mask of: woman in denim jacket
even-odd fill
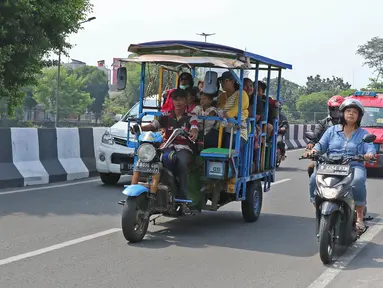
[[[352,156],[360,155],[364,155],[365,160],[371,160],[376,153],[373,143],[363,143],[358,147],[358,151],[356,151],[357,145],[361,142],[364,135],[368,134],[368,132],[360,127],[361,120],[364,113],[364,107],[357,99],[346,99],[339,108],[340,112],[340,124],[328,128],[319,141],[309,153],[310,154],[317,151],[324,153],[327,151],[328,155],[335,154],[340,154]],[[352,162],[350,166],[354,168],[354,178],[352,182],[353,192],[357,215],[357,221],[356,225],[358,232],[366,230],[363,219],[363,210],[366,203],[366,169],[362,162]],[[310,199],[313,204],[314,202],[316,171],[310,176]]]

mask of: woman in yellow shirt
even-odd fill
[[[217,105],[223,112],[223,117],[228,118],[238,118],[239,92],[239,85],[234,77],[229,70],[223,73],[221,77],[218,78],[224,92],[219,95],[217,101]],[[241,150],[246,143],[248,138],[247,123],[249,102],[249,98],[246,92],[242,89],[242,99],[241,122],[240,132],[241,134],[241,142],[240,144]],[[230,127],[225,127],[223,138],[223,148],[229,148],[230,144]],[[233,138],[232,148],[235,149],[235,138]],[[236,134],[236,130],[234,130],[234,134]]]

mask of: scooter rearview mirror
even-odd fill
[[[367,134],[363,137],[362,142],[367,143],[373,143],[376,139],[376,135],[372,134]]]

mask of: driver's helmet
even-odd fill
[[[347,98],[341,105],[339,109],[340,111],[340,123],[344,125],[345,123],[344,116],[344,111],[348,108],[353,108],[357,109],[359,113],[358,116],[357,122],[357,126],[360,127],[362,118],[365,112],[364,107],[359,100],[350,98]]]
[[[345,100],[345,98],[341,96],[337,95],[330,98],[327,103],[330,117],[334,119],[338,119],[340,117],[339,112],[340,107]]]
[[[360,101],[356,99],[348,98],[340,105],[339,109],[342,113],[348,108],[354,108],[358,110],[359,112],[359,117],[362,118],[364,114],[365,110],[364,107]]]

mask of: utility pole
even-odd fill
[[[59,92],[60,86],[60,80],[61,60],[61,50],[59,50],[58,59],[58,66],[57,87],[56,96],[55,111],[56,109],[55,116],[55,128],[57,128],[58,123],[59,119],[58,108]],[[80,25],[84,23],[89,22],[96,19],[96,17],[91,17],[84,21],[78,23],[78,25]]]
[[[207,37],[214,35],[216,34],[214,33],[209,33],[211,34],[207,33],[202,32],[204,33],[197,33],[197,35],[205,37],[204,38],[205,42],[207,42]]]

